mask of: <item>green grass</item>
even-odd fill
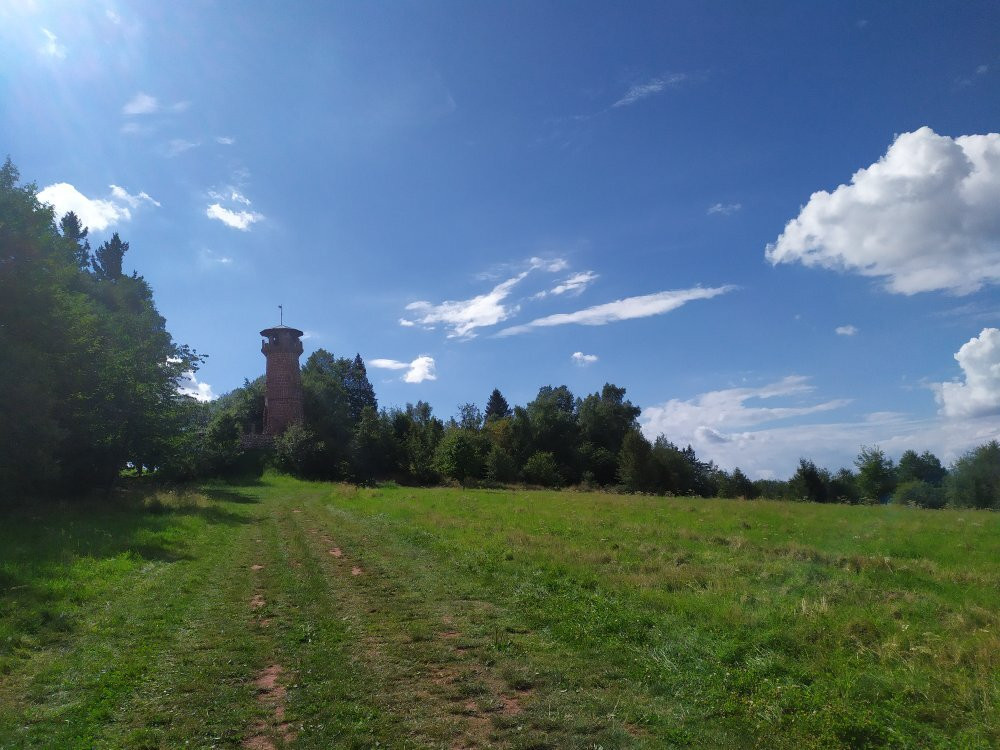
[[[41,506],[0,517],[0,748],[347,747],[661,748],[666,747],[997,747],[1000,735],[1000,515],[988,512],[631,497],[592,493],[350,487],[267,477],[260,485],[124,498],[114,504]],[[256,684],[270,667],[277,685]]]

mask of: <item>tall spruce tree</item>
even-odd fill
[[[129,243],[121,240],[116,231],[110,240],[101,244],[95,252],[93,260],[93,266],[96,277],[100,280],[117,280],[123,276],[123,258],[129,247]]]
[[[488,399],[484,415],[484,420],[488,422],[492,420],[500,419],[511,416],[512,412],[510,407],[507,401],[498,389],[494,388]]]

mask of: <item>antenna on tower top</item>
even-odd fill
[[[279,325],[283,325],[283,306],[279,304],[278,306],[279,308]]]

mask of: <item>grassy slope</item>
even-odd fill
[[[134,501],[115,508],[61,508],[3,518],[0,529],[0,747],[224,747],[483,747],[992,747],[1000,742],[1000,515],[991,513],[624,497],[595,494],[356,488],[270,478],[262,486],[206,490],[149,510]],[[271,666],[276,688],[261,675]]]

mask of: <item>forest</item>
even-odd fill
[[[209,477],[248,478],[271,468],[303,478],[369,483],[436,484],[601,488],[632,493],[849,503],[893,502],[924,507],[965,506],[1000,509],[1000,445],[995,440],[971,450],[947,469],[933,453],[907,450],[896,463],[877,446],[861,446],[855,465],[830,472],[804,457],[789,480],[751,480],[738,467],[728,472],[661,435],[651,441],[639,430],[640,409],[626,399],[626,388],[608,383],[598,392],[577,397],[565,386],[542,386],[531,403],[511,406],[495,386],[482,407],[468,403],[444,420],[425,402],[380,408],[361,356],[338,357],[322,348],[311,353],[302,367],[306,419],[269,444],[245,438],[263,431],[264,381],[262,376],[210,403],[201,403],[177,390],[184,373],[196,371],[206,356],[172,339],[143,276],[123,273],[123,260],[130,246],[117,235],[91,249],[87,229],[72,212],[60,217],[36,199],[37,186],[23,183],[9,157],[0,171],[0,441],[0,492],[7,497],[104,491],[133,475],[151,475],[154,481],[183,482]]]

